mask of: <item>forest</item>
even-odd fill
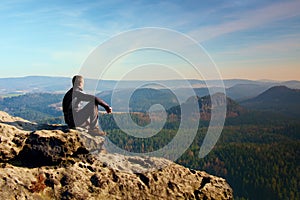
[[[226,125],[218,142],[214,148],[205,158],[201,159],[197,156],[207,129],[207,124],[201,123],[197,134],[192,144],[180,158],[176,162],[191,169],[204,170],[211,174],[223,177],[227,180],[234,190],[235,199],[299,199],[300,177],[300,160],[298,155],[300,154],[300,143],[299,139],[300,123],[296,120],[289,120],[282,119],[282,123],[278,123],[278,118],[270,119],[264,122],[263,117],[258,124],[256,119],[245,124],[235,125]],[[126,150],[139,153],[157,150],[170,142],[177,132],[178,124],[169,122],[160,133],[150,138],[144,139],[132,137],[111,125],[113,120],[111,116],[103,115],[100,119],[100,123],[105,131],[110,133],[108,137],[113,143]],[[144,122],[140,119],[138,122],[141,126]]]

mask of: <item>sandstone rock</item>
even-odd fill
[[[29,134],[29,132],[27,131],[21,130],[12,125],[8,125],[1,123],[0,124],[0,151],[0,162],[8,161],[16,156],[24,146],[24,142]]]
[[[54,127],[55,130],[40,130],[40,126],[32,123],[32,127],[21,126],[22,120],[18,118],[18,126],[13,118],[6,114],[1,112],[0,115],[0,135],[1,139],[0,148],[0,199],[105,199],[233,199],[232,190],[224,179],[210,175],[204,172],[191,170],[167,160],[160,158],[127,156],[116,154],[105,154],[98,151],[101,147],[104,141],[101,137],[92,137],[83,132],[72,130],[66,133],[58,128],[58,126]],[[153,166],[153,170],[140,173],[145,168],[149,169],[149,165]],[[29,126],[30,122],[22,121],[25,123]],[[35,128],[35,130],[29,130],[29,128]]]
[[[86,154],[90,152],[85,148],[83,143],[80,138],[76,132],[65,133],[59,130],[42,130],[40,131],[35,131],[29,134],[22,149],[19,153],[15,158],[14,161],[22,166],[33,167],[38,167],[47,165],[49,166],[56,165],[73,157],[75,157],[79,154]]]

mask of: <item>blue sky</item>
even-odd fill
[[[287,80],[300,80],[300,1],[233,1],[137,1],[62,1],[2,0],[0,4],[0,22],[1,26],[0,37],[0,66],[1,72],[0,77],[10,77],[34,75],[59,76],[71,77],[79,72],[82,64],[92,50],[115,35],[133,29],[147,27],[158,27],[171,29],[185,34],[191,37],[201,44],[219,68],[221,75],[224,79],[233,78]]]

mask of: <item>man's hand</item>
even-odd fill
[[[110,106],[108,110],[105,111],[108,113],[108,114],[112,112],[112,108]]]

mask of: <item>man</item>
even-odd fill
[[[99,130],[98,121],[98,105],[104,107],[107,113],[112,113],[112,108],[108,104],[101,99],[93,95],[87,94],[83,92],[84,80],[82,76],[76,74],[72,80],[73,87],[65,94],[62,105],[63,107],[64,117],[65,121],[69,128],[74,128],[79,127],[83,128],[88,129],[88,132],[92,135],[105,135],[105,133]],[[87,101],[87,103],[83,108],[80,104]]]

